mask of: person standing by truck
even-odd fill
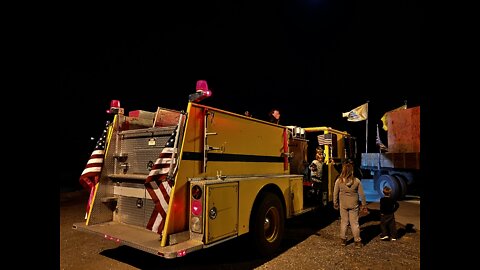
[[[397,236],[396,223],[394,213],[399,207],[399,203],[395,199],[391,198],[391,188],[386,185],[383,189],[384,198],[383,196],[380,200],[380,223],[381,231],[380,240],[389,240],[389,236],[391,241],[396,241]]]
[[[343,163],[342,172],[336,181],[334,187],[333,201],[335,210],[340,210],[340,231],[341,245],[345,247],[347,242],[346,235],[348,225],[350,225],[356,248],[360,248],[363,246],[360,235],[359,216],[359,207],[363,210],[366,208],[366,197],[360,180],[354,176],[354,168],[352,163]],[[359,198],[361,201],[361,207],[359,204]]]
[[[313,180],[313,186],[315,193],[315,195],[319,198],[320,198],[322,190],[321,189],[325,174],[327,169],[326,170],[326,165],[324,161],[323,149],[320,147],[316,149],[316,153],[315,158],[311,163],[309,166],[310,172],[311,173],[310,178],[312,182]]]

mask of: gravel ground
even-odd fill
[[[379,215],[377,210],[371,209],[370,214],[361,218],[361,235],[366,246],[360,249],[355,248],[350,234],[350,240],[346,247],[340,246],[338,213],[334,211],[330,213],[315,212],[307,213],[287,221],[285,237],[278,253],[270,258],[259,258],[250,252],[247,239],[242,237],[196,252],[189,254],[185,257],[174,259],[166,259],[106,240],[94,235],[72,229],[72,224],[83,221],[84,213],[88,195],[85,191],[60,193],[60,269],[198,269],[330,269],[420,269],[420,231],[412,228],[407,228],[398,222],[399,238],[396,242],[380,241]]]

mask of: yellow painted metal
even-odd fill
[[[192,104],[189,114],[189,122],[196,118],[196,120],[187,127],[185,144],[183,151],[196,152],[203,153],[203,139],[204,127],[201,126],[204,113],[208,113],[207,122],[207,132],[217,134],[208,136],[206,141],[209,146],[215,147],[221,149],[209,151],[209,153],[216,154],[232,154],[277,157],[283,157],[283,135],[285,128],[277,125],[266,125],[264,121],[255,121],[250,118],[197,104]],[[198,173],[198,176],[215,176],[220,171],[225,175],[266,174],[286,174],[289,170],[284,170],[283,163],[273,162],[257,162],[207,161],[207,168],[206,172],[202,172],[203,167],[196,168],[194,173]],[[201,162],[198,164],[203,166]]]
[[[293,214],[296,213],[300,212],[303,208],[303,180],[302,176],[297,178],[290,178],[290,197],[288,198],[287,205],[289,202],[290,206],[289,209],[291,209],[289,212]]]
[[[89,225],[90,218],[93,207],[93,205],[95,202],[96,194],[98,189],[99,183],[98,183],[94,186],[93,190],[94,189],[93,191],[91,189],[90,193],[91,195],[89,196],[94,196],[92,198],[91,202],[87,202],[90,203],[91,203],[91,205],[87,214],[86,225]],[[93,195],[92,195],[92,191],[93,193]]]
[[[256,162],[234,161],[207,161],[206,172],[203,171],[203,160],[187,160],[182,157],[185,152],[194,153],[203,157],[204,145],[204,114],[208,112],[207,123],[207,133],[217,133],[207,137],[207,145],[217,147],[222,150],[209,151],[209,153],[239,155],[264,156],[274,158],[284,158],[284,132],[286,127],[251,118],[195,103],[189,103],[187,110],[186,128],[181,146],[178,170],[172,191],[163,235],[184,231],[188,229],[189,213],[188,199],[189,193],[186,181],[190,178],[197,178],[214,177],[220,174],[232,176],[239,175],[288,175],[289,169],[285,170],[283,162]],[[162,246],[167,245],[167,237],[162,237]],[[283,188],[288,195],[288,180]],[[256,194],[253,189],[248,196],[253,198]],[[248,211],[248,219],[251,207]]]
[[[290,181],[291,177],[285,176],[280,176],[276,177],[272,176],[273,177],[250,177],[246,179],[239,182],[239,218],[238,235],[241,235],[249,231],[249,225],[250,217],[254,202],[257,196],[262,189],[268,186],[274,187],[280,191],[286,203],[286,213],[287,217],[291,217],[291,204],[287,202],[290,197]],[[303,193],[294,195],[297,196],[302,196],[303,198]]]
[[[325,131],[329,133],[339,134],[340,135],[348,136],[350,135],[346,132],[337,130],[330,127],[310,127],[308,128],[304,128],[305,132],[314,132]]]
[[[223,183],[221,184],[207,185],[205,194],[206,200],[205,219],[206,231],[205,243],[208,244],[237,234],[238,228],[238,183]]]

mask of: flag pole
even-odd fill
[[[368,117],[369,119],[368,114],[368,105],[369,101],[367,99],[367,111],[366,126],[366,148],[365,153],[368,153]]]
[[[381,147],[382,146],[378,145],[379,151],[378,149],[379,153],[379,156],[377,165],[377,169],[380,170],[380,165],[381,151]],[[377,136],[379,143],[380,141],[379,131],[378,124],[376,125],[377,129]]]

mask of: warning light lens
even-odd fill
[[[196,93],[192,94],[189,95],[189,101],[198,102],[212,95],[212,91],[208,89],[208,86],[206,81],[204,80],[198,80],[196,84]]]
[[[110,107],[111,108],[120,108],[120,101],[118,100],[111,100]]]
[[[191,230],[194,232],[198,233],[202,233],[202,223],[200,218],[196,216],[193,216],[191,219]]]
[[[197,216],[201,215],[202,211],[202,205],[200,201],[196,200],[192,200],[191,206],[191,210],[192,214]]]
[[[111,100],[110,105],[110,109],[105,111],[109,114],[112,114],[119,113],[120,110],[122,110],[120,106],[120,101],[118,100]]]
[[[197,200],[199,200],[202,196],[202,190],[200,186],[196,185],[192,187],[192,197]]]
[[[204,80],[198,80],[196,83],[196,91],[200,91],[200,90],[204,91],[208,91],[208,86],[206,81]]]

